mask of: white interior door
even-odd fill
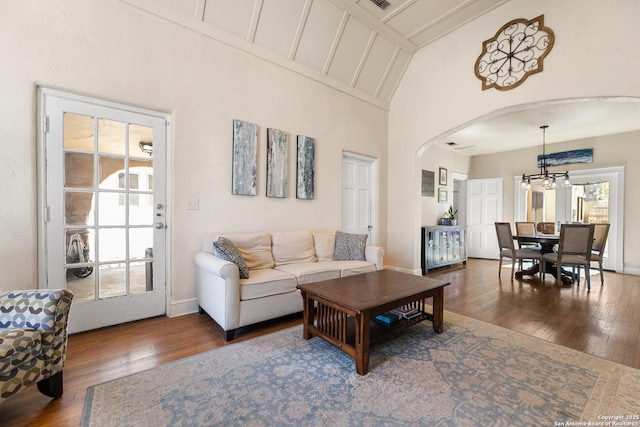
[[[68,325],[71,333],[164,314],[166,308],[165,287],[165,220],[166,216],[165,177],[167,119],[160,114],[45,89],[40,90],[40,109],[43,124],[39,147],[41,175],[40,197],[43,208],[40,241],[40,287],[69,289],[75,294]]]
[[[503,182],[502,178],[493,178],[489,179],[467,180],[467,233],[468,257],[497,259],[499,255],[495,227],[495,222],[502,220],[503,193]]]
[[[345,153],[343,160],[343,204],[342,229],[346,232],[368,235],[368,244],[376,245],[375,221],[375,207],[376,181],[375,160],[360,156]]]

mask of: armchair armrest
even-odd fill
[[[383,270],[383,264],[384,248],[377,246],[365,246],[365,260],[376,264],[376,270]]]
[[[54,290],[45,289],[41,290],[22,290],[0,293],[0,304],[2,311],[0,318],[0,329],[36,329],[41,332],[43,349],[42,354],[46,363],[45,370],[51,375],[61,371],[66,361],[66,352],[68,336],[67,328],[68,320],[73,294],[67,290]]]

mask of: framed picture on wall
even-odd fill
[[[434,197],[434,171],[422,170],[422,183],[421,181],[422,196]]]
[[[447,192],[446,188],[439,188],[438,197],[438,201],[441,202],[446,202],[447,200]]]
[[[439,170],[439,184],[442,185],[447,185],[447,169],[445,168],[440,167]]]

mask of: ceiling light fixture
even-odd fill
[[[546,135],[546,129],[550,126],[546,125],[540,126],[543,131],[543,151],[542,156],[538,156],[538,162],[540,166],[540,172],[535,174],[522,174],[521,187],[525,190],[529,190],[532,186],[532,181],[542,181],[542,186],[546,189],[553,189],[557,188],[557,178],[563,178],[563,186],[571,186],[571,183],[568,172],[548,172],[548,158],[546,154],[546,143],[545,139]]]

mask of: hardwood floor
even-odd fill
[[[445,309],[640,369],[640,277],[605,272],[605,285],[601,287],[598,275],[592,277],[592,292],[586,293],[586,284],[557,287],[549,275],[545,284],[537,278],[511,281],[508,269],[504,268],[501,280],[497,276],[497,260],[469,260],[466,267],[460,265],[430,271],[429,277],[436,277],[453,282],[445,290]],[[73,335],[69,339],[67,363],[64,372],[64,395],[55,401],[40,394],[35,386],[8,399],[0,405],[0,426],[75,426],[80,425],[87,387],[225,345],[221,331],[208,316],[193,314],[170,319],[161,317]],[[301,314],[237,330],[234,343],[301,323]]]

